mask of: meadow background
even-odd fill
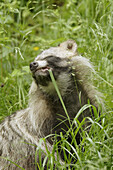
[[[78,45],[78,52],[90,60],[94,66],[97,73],[95,80],[95,85],[103,95],[105,104],[106,111],[104,113],[102,119],[102,127],[100,131],[93,131],[93,135],[90,136],[89,140],[85,140],[86,148],[84,153],[78,151],[79,158],[75,165],[75,169],[99,169],[106,170],[113,169],[113,152],[112,148],[113,142],[113,1],[111,0],[40,0],[32,0],[34,1],[26,0],[1,0],[0,3],[0,121],[12,113],[16,111],[27,107],[28,99],[28,93],[32,77],[29,69],[29,65],[40,52],[48,47],[55,46],[68,39],[74,39]]]

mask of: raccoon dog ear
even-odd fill
[[[63,48],[64,50],[68,50],[74,53],[75,55],[77,52],[77,45],[75,41],[73,40],[68,40],[64,42],[59,45],[59,47]]]

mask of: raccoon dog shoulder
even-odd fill
[[[14,162],[23,168],[28,169],[35,169],[35,152],[36,148],[39,144],[39,139],[46,136],[50,134],[60,134],[60,132],[64,133],[68,130],[69,124],[66,118],[66,114],[63,108],[50,77],[49,70],[51,70],[54,76],[57,85],[63,100],[69,116],[70,120],[74,118],[82,106],[83,106],[89,102],[97,108],[98,108],[97,97],[98,93],[92,85],[89,78],[91,74],[94,70],[88,59],[85,58],[77,54],[77,47],[76,43],[72,39],[62,43],[56,47],[52,47],[44,51],[36,57],[34,61],[30,65],[30,69],[32,73],[33,81],[29,93],[29,107],[24,110],[18,111],[5,119],[0,125],[0,165],[1,169],[17,169],[17,167],[8,160]],[[90,109],[86,109],[78,118],[79,122],[85,117],[91,117]],[[47,145],[51,152],[52,146],[52,142],[51,138],[48,138]],[[42,142],[42,149],[46,151],[44,144]],[[77,139],[77,140],[79,144],[79,139]],[[41,157],[44,157],[43,153]]]

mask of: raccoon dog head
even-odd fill
[[[51,69],[53,73],[55,79],[59,87],[64,89],[64,85],[65,87],[65,91],[69,83],[69,82],[71,78],[71,74],[69,74],[71,71],[72,70],[70,61],[70,57],[74,56],[76,53],[77,46],[75,42],[73,40],[69,40],[67,41],[62,43],[57,47],[52,47],[44,51],[35,58],[34,63],[33,61],[30,65],[30,69],[32,73],[32,75],[35,80],[36,84],[40,87],[45,91],[52,91],[53,87],[49,73],[49,69]]]

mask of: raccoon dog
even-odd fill
[[[68,130],[69,124],[68,120],[66,118],[66,114],[52,82],[50,77],[49,70],[51,70],[61,95],[67,111],[70,120],[74,119],[80,109],[89,102],[92,106],[93,105],[98,108],[97,100],[98,93],[95,89],[91,84],[89,77],[94,70],[88,59],[85,58],[77,54],[77,46],[73,40],[69,40],[62,43],[56,47],[52,47],[44,51],[36,57],[34,61],[30,65],[30,69],[32,73],[33,79],[29,93],[29,107],[24,110],[18,111],[5,119],[0,125],[0,168],[9,170],[10,169],[19,169],[18,167],[11,163],[11,161],[18,165],[27,170],[35,169],[35,154],[36,148],[39,144],[39,139],[51,134],[60,134],[61,131],[64,135],[66,130]],[[79,115],[78,120],[81,122],[84,117],[91,117],[92,115],[90,109],[86,109],[83,113]],[[51,152],[53,142],[51,138],[49,137],[46,142],[49,151]],[[80,137],[79,134],[76,138],[78,145],[80,142]],[[42,143],[41,147],[46,153],[45,145],[46,144]],[[88,124],[87,122],[83,127],[85,128]],[[42,159],[45,156],[42,152]]]

